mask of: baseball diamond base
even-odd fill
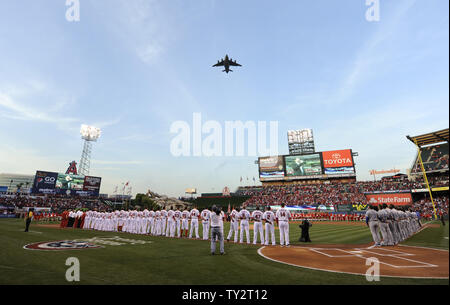
[[[367,258],[377,258],[380,263],[380,276],[388,277],[440,279],[449,279],[449,252],[445,250],[407,246],[402,245],[398,246],[374,247],[370,245],[342,245],[317,245],[308,247],[302,246],[281,247],[277,246],[273,247],[269,246],[263,247],[258,250],[259,254],[267,259],[278,262],[300,267],[331,272],[365,275],[370,265],[366,265]]]

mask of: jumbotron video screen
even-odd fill
[[[316,153],[318,154],[305,155],[289,156],[285,156],[286,174],[287,177],[297,177],[321,175],[322,173],[322,168],[321,163],[320,154]]]
[[[58,177],[57,179],[55,188],[65,190],[83,190],[84,182],[85,177],[83,176],[78,175],[74,175],[58,173]]]

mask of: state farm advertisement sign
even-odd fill
[[[411,193],[390,193],[386,194],[365,194],[365,196],[369,204],[374,205],[386,204],[388,205],[392,204],[393,205],[411,205],[413,201],[412,202],[412,198]]]
[[[342,150],[330,151],[322,152],[323,162],[325,168],[344,167],[352,167],[353,165],[352,154],[350,149],[346,150]]]

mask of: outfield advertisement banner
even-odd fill
[[[385,204],[389,205],[391,204],[400,206],[403,205],[411,205],[413,201],[412,202],[412,198],[411,193],[381,193],[379,194],[365,194],[365,196],[370,205],[376,205]]]
[[[349,167],[340,167],[324,168],[324,173],[327,175],[348,175],[355,174],[355,170],[353,166]]]
[[[331,206],[319,205],[320,206],[306,205],[286,205],[285,208],[290,211],[315,211],[326,212],[326,211],[333,212],[335,207]],[[272,205],[274,206],[270,206],[273,211],[276,211],[282,207],[279,205]]]
[[[303,155],[289,156],[285,156],[286,172],[286,176],[292,178],[297,177],[301,178],[302,177],[307,177],[312,178],[312,176],[322,177],[322,170],[320,154],[316,153],[317,154]]]
[[[32,193],[34,193],[55,194],[55,192],[56,182],[58,177],[58,173],[52,172],[41,171],[37,171],[35,177],[32,188]]]
[[[271,157],[263,157],[259,158],[259,169],[260,179],[263,180],[267,180],[271,179],[275,180],[279,179],[283,179],[285,175],[284,172],[283,156],[275,156]]]

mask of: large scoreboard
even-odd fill
[[[260,181],[287,181],[303,179],[321,179],[345,177],[355,177],[356,175],[352,151],[351,149],[327,151],[308,154],[296,155],[287,155],[268,157],[262,157],[258,158],[259,168]]]
[[[36,173],[34,182],[32,188],[32,193],[37,194],[60,194],[86,196],[99,196],[99,192],[101,183],[101,177],[87,176],[67,174],[43,171],[37,171]]]

